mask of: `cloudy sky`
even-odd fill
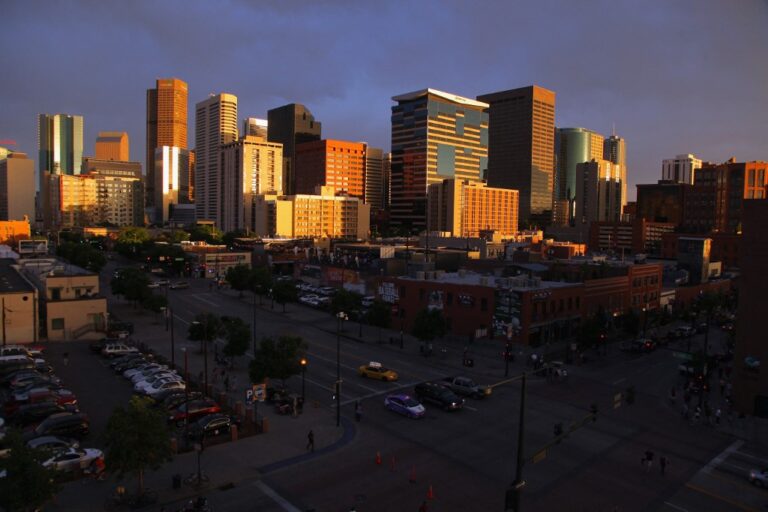
[[[97,131],[124,130],[130,134],[132,159],[144,162],[145,92],[158,77],[177,77],[189,82],[190,111],[211,92],[229,92],[239,96],[239,116],[266,117],[266,110],[290,102],[304,103],[323,124],[323,137],[365,141],[389,149],[391,96],[429,86],[469,97],[535,83],[557,92],[556,123],[559,127],[582,126],[610,135],[612,127],[627,140],[629,179],[633,198],[634,184],[652,182],[660,177],[661,159],[690,151],[710,161],[768,159],[768,0],[587,0],[483,1],[437,0],[371,1],[335,0],[213,1],[187,0],[81,1],[3,0],[0,36],[0,140],[16,140],[15,148],[37,159],[36,118],[37,113],[77,113],[85,117],[85,154],[92,154]],[[194,141],[194,118],[190,116],[190,141]]]

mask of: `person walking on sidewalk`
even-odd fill
[[[314,452],[315,444],[314,438],[314,434],[312,430],[310,430],[307,436],[308,441],[307,444],[306,449],[309,451]]]
[[[362,405],[360,401],[358,401],[360,400],[356,401],[355,410],[355,420],[360,423],[362,416]]]

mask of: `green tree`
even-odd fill
[[[267,294],[272,287],[273,281],[271,274],[267,266],[258,266],[253,268],[250,278],[250,288],[254,293],[259,295],[260,303],[261,305],[262,303],[263,296]]]
[[[634,310],[630,309],[628,312],[621,316],[621,322],[622,328],[626,334],[634,337],[639,333],[640,327],[640,319],[638,313]]]
[[[367,313],[366,317],[369,324],[378,328],[379,343],[381,341],[381,330],[390,326],[392,320],[391,307],[389,303],[379,300],[373,301],[373,303]]]
[[[127,257],[134,258],[139,257],[145,244],[151,242],[151,238],[146,228],[140,227],[130,227],[122,229],[118,236],[115,247],[116,251]]]
[[[217,338],[222,331],[222,323],[220,317],[211,313],[200,313],[195,316],[194,320],[190,325],[188,331],[188,339],[201,342],[201,353],[203,341],[210,342]]]
[[[339,289],[333,295],[331,303],[331,311],[335,314],[342,311],[348,313],[358,311],[361,307],[362,296],[360,294],[344,289]]]
[[[252,271],[248,265],[241,264],[228,268],[225,277],[225,279],[232,288],[233,289],[238,291],[241,298],[244,290],[250,289]]]
[[[111,290],[114,295],[121,295],[127,300],[136,303],[142,302],[151,295],[151,291],[148,287],[150,283],[149,278],[144,272],[136,268],[125,268],[118,275],[111,280]]]
[[[301,359],[306,355],[307,345],[301,337],[281,336],[276,340],[270,337],[263,338],[249,367],[249,375],[252,383],[263,383],[267,378],[280,379],[285,385],[285,380],[301,372]]]
[[[297,290],[295,284],[289,281],[281,280],[276,280],[272,288],[273,299],[279,304],[281,304],[284,313],[286,309],[286,303],[296,301],[298,297]]]
[[[415,316],[412,333],[416,338],[423,342],[430,342],[436,338],[444,336],[447,331],[446,321],[440,309],[423,309]]]
[[[115,472],[119,478],[127,474],[138,477],[138,492],[141,496],[144,491],[144,473],[147,469],[156,470],[172,458],[172,452],[166,415],[159,409],[151,407],[152,402],[149,398],[133,396],[126,407],[119,407],[115,409],[108,421],[105,434],[106,456],[106,464],[108,469]]]
[[[222,244],[222,232],[213,226],[197,225],[190,230],[190,241],[204,241],[209,244]]]
[[[248,348],[251,338],[251,327],[239,317],[222,317],[222,332],[226,342],[223,350],[225,355],[232,357],[240,356],[244,355]]]
[[[238,229],[238,230],[229,231],[223,234],[221,238],[223,243],[228,247],[232,247],[236,238],[243,238],[248,236],[245,230]]]
[[[73,264],[96,273],[99,273],[106,264],[106,258],[103,252],[99,250],[89,243],[67,242],[63,242],[57,249],[57,255],[63,258]]]
[[[162,312],[163,308],[167,307],[168,301],[165,296],[151,293],[142,300],[142,306],[146,309],[155,313]]]
[[[54,482],[55,472],[42,466],[41,462],[48,458],[50,454],[28,448],[17,431],[10,430],[3,442],[9,450],[8,456],[0,459],[0,471],[6,472],[5,476],[0,479],[0,508],[11,511],[28,511],[39,510],[41,506],[50,500],[58,490],[58,485]]]

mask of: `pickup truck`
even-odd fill
[[[442,384],[450,389],[455,393],[462,396],[470,396],[479,399],[489,396],[492,392],[492,388],[485,386],[479,386],[470,378],[462,376],[457,376],[453,377],[447,377],[440,382]]]

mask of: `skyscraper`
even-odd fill
[[[301,143],[321,140],[321,123],[315,120],[313,115],[304,105],[292,103],[268,111],[268,141],[273,142],[280,142],[283,146],[283,156],[284,160],[283,173],[283,189],[285,194],[295,194],[295,177],[294,170],[296,145]]]
[[[318,186],[324,186],[333,187],[337,193],[357,197],[364,200],[364,181],[366,162],[366,152],[367,144],[360,142],[352,142],[329,139],[299,144],[295,146],[295,189],[297,194],[313,194]]]
[[[488,114],[484,112],[489,104],[429,88],[393,97],[398,104],[392,107],[391,170],[391,219],[393,225],[421,229],[426,228],[427,198],[427,186],[449,178],[479,181],[482,169],[486,167],[488,152]]]
[[[702,168],[702,161],[691,154],[680,154],[672,159],[664,159],[662,163],[662,180],[693,185],[695,180],[695,176],[696,170]]]
[[[241,136],[255,136],[267,139],[268,137],[268,120],[252,117],[248,117],[243,120],[243,128]]]
[[[520,221],[524,226],[529,224],[546,225],[551,221],[554,181],[555,92],[534,85],[526,87],[478,96],[478,100],[489,103],[489,124],[488,167],[487,177],[489,186],[516,189],[520,191]]]
[[[47,175],[52,174],[77,175],[81,172],[83,149],[83,117],[76,115],[58,114],[54,115],[40,114],[38,118],[38,147],[39,153],[38,170],[39,202],[37,206],[40,212],[45,226],[50,226],[51,216],[50,200]]]
[[[158,224],[164,224],[171,220],[173,206],[190,203],[189,160],[189,151],[177,147],[163,146],[155,149],[155,177],[154,190],[155,196],[154,203],[157,210],[155,219]]]
[[[196,104],[195,190],[196,212],[198,220],[213,220],[217,228],[221,228],[222,224],[221,198],[222,172],[221,149],[223,145],[236,141],[238,137],[237,104],[237,97],[231,94],[221,93]]]
[[[556,163],[555,186],[554,200],[559,201],[567,201],[568,207],[565,221],[572,223],[575,215],[575,198],[578,186],[577,171],[577,164],[586,162],[603,159],[604,149],[604,137],[596,132],[580,127],[573,128],[557,128],[555,132]]]
[[[385,208],[384,197],[385,199],[384,168],[384,154],[382,149],[368,146],[366,148],[364,184],[365,182],[365,192],[364,201],[371,206],[371,213],[374,215]]]
[[[604,159],[620,166],[622,187],[621,194],[621,203],[622,207],[627,204],[627,184],[626,147],[625,140],[614,133],[608,138],[604,140]]]
[[[282,195],[283,164],[282,147],[280,143],[268,142],[264,137],[245,136],[236,141],[222,146],[222,183],[220,204],[221,208],[221,229],[225,231],[244,229],[252,232],[257,230],[255,199],[257,195],[269,194]]]
[[[621,221],[621,177],[622,173],[619,165],[602,159],[592,159],[591,161],[577,164],[577,189],[575,197],[576,207],[576,218],[578,222],[587,223],[603,221],[617,222]]]
[[[456,179],[454,178],[430,185],[428,189],[429,201],[429,231],[449,232],[453,237],[479,237],[483,231],[493,231],[504,236],[511,236],[518,232],[518,218],[517,218],[519,194],[518,190],[488,187],[482,182]]]
[[[130,161],[129,150],[129,138],[127,132],[99,132],[95,145],[95,158],[103,160]]]
[[[147,90],[146,120],[147,124],[146,133],[146,206],[154,206],[155,162],[155,148],[165,146],[169,146],[187,149],[188,95],[188,86],[186,82],[175,78],[156,79],[156,88]]]
[[[0,159],[0,220],[4,221],[13,220],[23,220],[25,216],[34,222],[35,212],[34,198],[35,194],[35,179],[34,162],[25,153],[17,152],[10,152],[6,158]]]

